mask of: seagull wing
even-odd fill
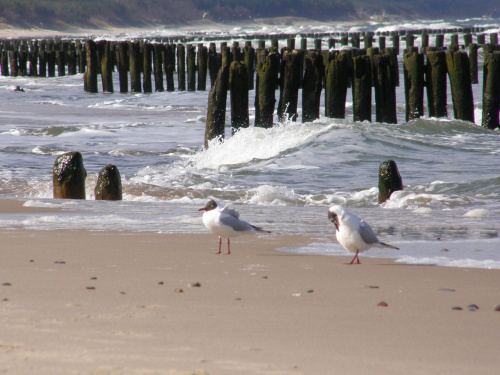
[[[230,203],[226,204],[220,211],[222,213],[233,216],[236,218],[239,218],[239,214],[236,210],[232,208]]]
[[[233,215],[232,215],[224,213],[220,215],[220,221],[221,223],[230,227],[235,231],[238,232],[249,231],[254,230],[253,226],[252,226],[248,223],[245,221],[239,219]]]
[[[364,220],[360,220],[359,225],[359,233],[364,242],[368,244],[374,245],[379,243],[379,241],[376,235],[372,229]]]

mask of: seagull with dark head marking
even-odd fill
[[[357,264],[361,264],[358,257],[359,253],[366,251],[372,247],[389,248],[399,250],[399,248],[393,246],[379,241],[376,235],[370,226],[362,219],[351,213],[346,209],[339,205],[332,205],[328,211],[328,219],[335,225],[336,231],[336,236],[337,240],[344,248],[350,252],[355,253],[354,257],[349,264],[354,264],[355,259]]]
[[[204,225],[213,233],[219,236],[219,250],[217,254],[221,254],[222,237],[227,238],[227,245],[228,247],[227,254],[230,254],[230,237],[235,237],[244,234],[249,234],[258,232],[269,233],[271,232],[262,229],[262,228],[252,225],[245,221],[239,219],[239,214],[235,209],[230,208],[228,204],[223,207],[217,202],[212,199],[202,208],[198,211],[204,211],[202,218]]]

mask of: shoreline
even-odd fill
[[[0,340],[1,372],[30,374],[49,372],[53,374],[141,374],[145,373],[200,374],[311,374],[343,372],[361,374],[420,374],[425,373],[496,374],[500,364],[497,326],[500,313],[493,308],[500,304],[500,272],[495,270],[403,265],[387,259],[364,258],[361,266],[344,265],[351,258],[287,253],[274,250],[279,247],[309,243],[309,238],[296,236],[242,237],[232,240],[232,255],[216,255],[218,237],[208,234],[176,234],[74,231],[0,230],[2,245],[0,268],[0,318],[4,328]]]

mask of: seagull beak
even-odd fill
[[[206,209],[204,206],[203,208],[201,208],[197,211],[206,211]]]

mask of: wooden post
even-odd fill
[[[142,68],[143,76],[143,89],[144,93],[152,93],[152,81],[151,77],[152,73],[152,45],[148,42],[144,42],[142,45],[142,58],[143,70]]]
[[[372,87],[372,67],[370,57],[366,55],[354,57],[353,72],[353,88],[352,92],[353,96],[353,115],[354,121],[371,121],[371,109]]]
[[[395,80],[394,82],[396,86],[396,87],[400,86],[399,75],[399,67],[397,50],[393,48],[386,48],[383,52],[383,54],[386,54],[391,56],[391,66],[393,69],[392,76]],[[382,49],[381,52],[382,54]]]
[[[233,61],[230,66],[229,82],[231,98],[231,125],[233,134],[240,128],[245,127],[249,127],[248,93],[248,74],[246,66],[244,62],[237,61]]]
[[[404,70],[405,88],[406,110],[406,121],[409,121],[413,119],[420,118],[424,113],[424,104],[423,100],[424,92],[424,71],[425,67],[424,62],[424,55],[422,54],[412,52],[404,54]]]
[[[86,51],[83,44],[82,43],[78,41],[77,44],[78,67],[78,73],[84,73],[86,69]],[[44,46],[43,51],[46,51]],[[46,58],[45,56],[45,60],[46,62]]]
[[[469,43],[468,47],[469,51],[469,57],[471,76],[471,83],[476,85],[479,81],[478,76],[478,52],[479,47],[477,44],[473,43]]]
[[[385,50],[386,46],[386,37],[384,36],[379,36],[379,49],[382,53]]]
[[[42,40],[39,44],[38,55],[38,76],[41,77],[46,77],[47,75],[47,58],[46,45],[46,41]],[[79,73],[85,73],[85,68],[83,71],[79,71]],[[80,42],[80,47],[83,51],[82,45]],[[2,61],[2,65],[3,67],[3,62]]]
[[[316,51],[308,51],[305,57],[305,67],[302,91],[302,103],[303,107],[302,116],[302,122],[309,122],[320,118],[320,103],[324,70],[323,58],[322,54]]]
[[[297,121],[297,116],[298,94],[300,78],[300,60],[299,62],[300,54],[295,50],[291,51],[285,51],[283,57],[282,65],[282,70],[284,73],[280,83],[280,98],[278,106],[278,116],[280,121],[284,121],[288,120]]]
[[[397,33],[393,34],[391,38],[392,40],[392,47],[395,51],[395,54],[398,55],[399,55],[400,45],[400,39],[399,34],[395,34]]]
[[[102,84],[103,92],[107,92],[112,93],[114,92],[112,76],[112,69],[110,51],[110,42],[105,40],[101,40],[97,42],[97,52],[99,57],[100,63],[101,78]]]
[[[53,49],[53,43],[51,48],[47,51],[48,77],[55,77],[56,75],[56,53]],[[87,64],[89,61],[88,53],[92,53],[88,51],[87,56]],[[97,67],[97,56],[96,54],[95,60],[96,59],[95,63]],[[96,51],[93,53],[97,54]]]
[[[131,93],[138,93],[142,92],[141,81],[141,77],[140,75],[141,71],[140,46],[139,42],[129,42],[129,67],[130,73]]]
[[[128,43],[125,41],[119,41],[117,48],[117,66],[119,77],[120,93],[128,93],[128,74],[129,66],[128,47]]]
[[[375,92],[376,112],[376,122],[380,122],[393,124],[397,124],[396,97],[396,80],[393,76],[394,69],[391,65],[393,61],[390,55],[382,55],[378,54],[373,56],[373,67]]]
[[[466,52],[457,51],[459,52],[446,52],[446,58],[447,68],[450,81],[454,111],[454,115],[456,119],[474,122],[474,106],[471,81],[469,59]]]
[[[106,166],[99,171],[98,178],[94,192],[95,194],[95,200],[122,200],[122,188],[121,177],[117,167],[111,164]]]
[[[198,43],[198,72],[197,89],[200,91],[205,91],[206,89],[207,74],[208,64],[208,48],[201,43]]]
[[[255,63],[255,49],[252,47],[251,42],[247,42],[244,48],[244,61],[247,68],[248,78],[248,88],[249,90],[253,90],[255,86],[254,85]]]
[[[216,139],[224,140],[225,132],[225,121],[227,97],[229,74],[229,65],[223,65],[219,71],[215,84],[210,91],[208,97],[207,115],[205,137],[205,148],[209,148],[209,141]]]
[[[186,59],[185,48],[183,44],[177,44],[177,62],[178,84],[178,91],[185,91],[186,89]]]
[[[430,117],[447,117],[447,76],[446,57],[444,51],[427,51],[427,63],[425,71],[425,77],[427,89],[427,95],[429,114]]]
[[[280,58],[277,52],[269,53],[267,56],[265,50],[258,50],[258,61],[262,61],[262,63],[257,65],[257,86],[255,102],[255,126],[260,127],[269,128],[273,126],[273,117],[276,101],[275,96],[275,92],[278,81],[279,64]]]
[[[438,48],[443,48],[444,46],[444,35],[442,34],[437,34],[435,38],[435,46]]]
[[[68,46],[67,57],[68,75],[76,75],[77,71],[77,61],[76,46],[74,42],[71,42]],[[36,61],[35,59],[35,63],[36,65]]]
[[[93,40],[87,40],[85,44],[86,53],[87,59],[87,70],[84,74],[84,88],[86,92],[93,93],[98,93],[97,71],[98,72],[97,46]]]
[[[175,44],[167,44],[164,48],[164,61],[166,80],[167,87],[167,91],[172,92],[175,90],[174,83],[175,59],[176,54],[175,51]]]
[[[332,118],[345,118],[345,105],[349,78],[351,75],[350,68],[349,55],[345,53],[339,53],[329,52],[329,63],[326,69],[325,100],[325,116]]]
[[[188,91],[196,91],[196,51],[193,45],[188,43],[186,47],[187,61],[188,84]]]
[[[211,84],[211,87],[213,87],[215,83],[217,76],[217,74],[221,66],[221,60],[220,55],[217,54],[216,48],[216,44],[211,42],[209,47],[208,54],[208,67]]]
[[[482,126],[491,129],[495,129],[499,127],[500,96],[500,51],[495,51],[494,53],[490,53],[485,56],[484,64],[483,83],[483,101],[482,122]]]
[[[379,187],[378,204],[383,203],[390,198],[391,194],[395,191],[403,190],[403,184],[402,179],[397,166],[396,162],[392,160],[388,160],[380,164],[379,171],[379,176],[378,189]]]
[[[154,43],[153,46],[153,52],[154,70],[155,92],[164,92],[163,72],[164,50],[164,45],[160,43]]]
[[[1,53],[1,66],[2,76],[10,76],[9,63],[9,51],[5,49],[3,49]]]
[[[55,161],[53,167],[53,199],[85,199],[85,179],[87,174],[83,164],[83,159],[81,153],[77,152],[70,152],[58,156]]]

